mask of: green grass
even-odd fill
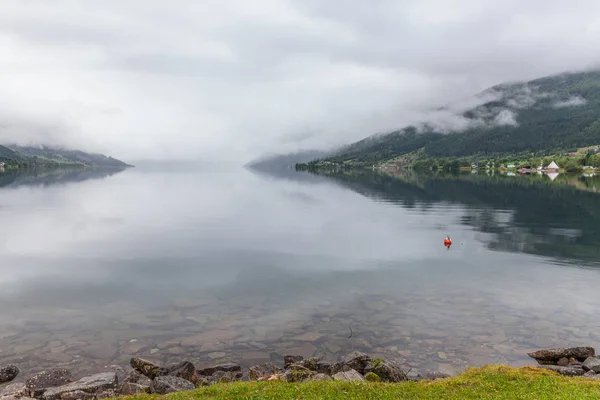
[[[449,400],[478,399],[517,399],[540,400],[572,399],[576,400],[600,398],[600,380],[580,378],[568,378],[546,370],[531,367],[515,368],[500,366],[489,366],[481,368],[471,369],[456,377],[437,381],[408,382],[399,384],[367,383],[317,382],[302,384],[294,384],[279,382],[242,382],[231,384],[217,385],[186,392],[181,392],[165,396],[154,396],[146,395],[132,397],[137,400],[163,399],[176,400],[209,399],[317,399],[321,400],[336,399],[445,399]]]

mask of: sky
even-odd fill
[[[265,154],[344,145],[374,133],[389,131],[434,116],[430,111],[456,101],[462,101],[491,86],[505,81],[526,80],[560,72],[599,67],[600,63],[600,2],[592,0],[473,1],[469,0],[339,1],[295,0],[102,0],[3,0],[0,4],[0,142],[45,143],[105,153],[125,160],[172,159],[245,162]]]

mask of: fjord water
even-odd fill
[[[284,354],[316,355],[333,360],[356,349],[398,361],[416,371],[457,372],[469,366],[496,363],[516,365],[531,364],[525,352],[542,347],[596,345],[600,340],[597,321],[600,316],[600,195],[593,192],[594,183],[584,182],[588,191],[538,178],[462,176],[441,177],[413,175],[396,178],[370,173],[315,175],[288,170],[264,173],[240,169],[142,167],[120,171],[89,170],[30,174],[0,174],[0,364],[14,363],[26,372],[65,366],[77,375],[104,370],[109,365],[125,366],[133,355],[164,363],[189,360],[200,366],[230,360],[246,365],[270,361],[281,362]],[[449,251],[441,244],[448,233],[455,242]]]

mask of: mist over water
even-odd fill
[[[126,365],[132,356],[141,356],[164,363],[187,359],[201,366],[226,360],[248,364],[282,360],[284,354],[316,355],[333,360],[355,349],[396,360],[419,371],[457,372],[469,366],[491,363],[528,364],[527,351],[546,346],[595,345],[600,339],[597,329],[600,232],[597,210],[598,194],[563,186],[479,177],[469,178],[410,176],[399,179],[373,174],[319,176],[287,170],[268,174],[242,169],[218,169],[213,166],[177,168],[143,167],[121,171],[63,171],[35,175],[0,174],[0,310],[0,363],[15,363],[26,373],[50,367],[67,367],[77,375],[104,370],[110,364]],[[447,251],[441,243],[448,233],[455,244]]]

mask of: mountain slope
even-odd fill
[[[263,157],[252,161],[245,165],[247,166],[245,167],[257,169],[270,169],[274,168],[277,169],[291,167],[298,163],[305,163],[317,159],[324,158],[331,154],[331,152],[326,152],[318,150],[305,150],[294,153],[282,154]]]
[[[0,161],[16,160],[20,160],[24,157],[7,147],[0,145]]]
[[[464,128],[460,130],[448,130],[426,123],[409,127],[390,133],[371,137],[348,146],[326,161],[355,165],[367,165],[392,159],[417,151],[419,158],[465,157],[469,156],[514,154],[523,152],[544,153],[568,150],[600,143],[600,70],[574,73],[566,73],[525,82],[497,85],[481,93],[477,97],[491,99],[476,107],[453,116]]]
[[[56,148],[45,146],[27,146],[9,145],[8,147],[18,156],[30,163],[46,165],[47,164],[70,165],[95,166],[102,167],[130,167],[130,165],[119,160],[100,154],[93,154],[87,153],[77,150],[71,150]]]

